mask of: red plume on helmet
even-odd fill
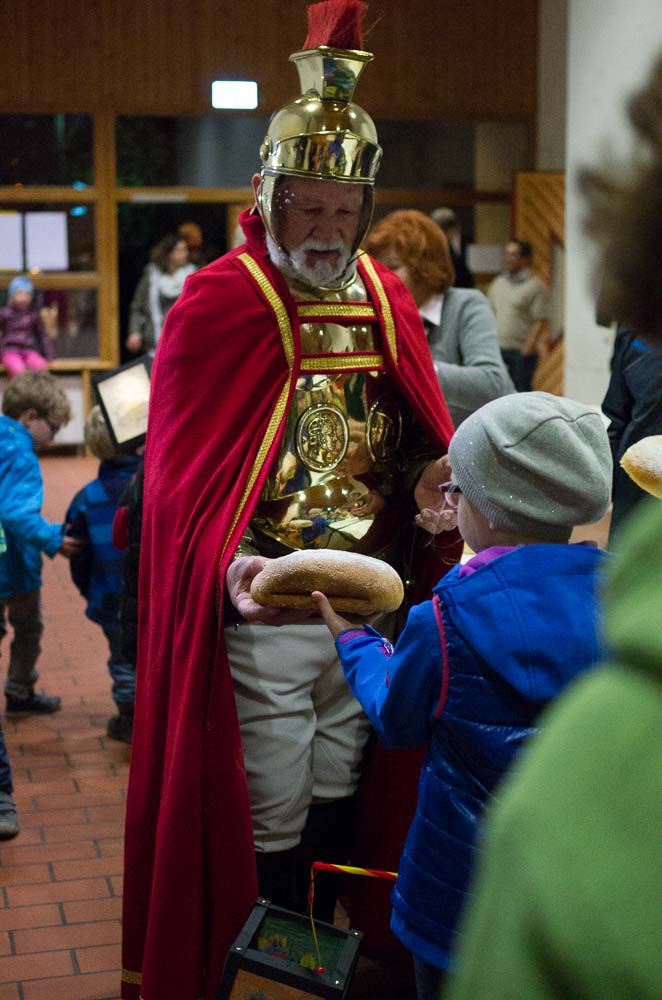
[[[362,26],[369,5],[362,0],[324,0],[322,2],[309,6],[307,10],[308,20],[308,32],[303,49],[313,49],[323,45],[333,48],[348,50],[363,50],[364,44]]]

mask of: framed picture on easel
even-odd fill
[[[109,372],[95,374],[92,379],[95,394],[115,448],[121,452],[132,452],[145,443],[150,391],[150,381],[152,358],[149,354]]]

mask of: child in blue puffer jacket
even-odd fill
[[[70,404],[62,388],[54,376],[46,372],[23,371],[6,388],[2,401],[3,414],[0,418],[0,518],[6,538],[6,551],[0,558],[0,640],[6,634],[6,618],[14,631],[5,683],[6,711],[7,715],[47,714],[59,711],[61,698],[34,691],[39,676],[36,665],[40,654],[43,623],[41,600],[42,552],[53,558],[57,552],[69,558],[78,550],[79,543],[65,533],[65,525],[47,522],[40,514],[43,498],[43,482],[37,453],[49,445],[58,431],[71,417]]]
[[[101,626],[109,645],[108,669],[112,679],[112,695],[118,713],[108,721],[107,736],[131,744],[135,698],[135,667],[124,654],[122,648],[122,633],[119,615],[122,584],[122,553],[113,545],[113,520],[122,498],[136,471],[138,460],[136,456],[122,456],[115,450],[99,406],[94,406],[85,424],[85,445],[100,461],[98,477],[77,493],[67,511],[66,518],[71,534],[83,543],[80,553],[70,560],[72,580],[87,601],[86,616]]]
[[[527,737],[536,731],[538,714],[573,678],[601,659],[595,582],[606,554],[591,544],[568,544],[573,526],[598,521],[609,508],[612,469],[609,440],[598,411],[565,398],[534,392],[503,397],[485,405],[464,421],[452,439],[445,462],[449,478],[416,520],[433,533],[457,526],[475,555],[443,577],[434,589],[432,600],[413,607],[395,648],[369,625],[357,629],[335,614],[324,594],[313,595],[334,638],[348,683],[382,741],[392,749],[430,744],[420,779],[417,809],[404,847],[392,901],[391,929],[414,956],[418,1000],[438,1000],[444,973],[451,965],[458,920],[470,883],[477,849],[476,838],[485,807]]]
[[[65,533],[65,525],[48,523],[42,516],[43,484],[37,452],[47,447],[57,432],[71,417],[70,405],[64,392],[53,376],[45,372],[23,371],[7,386],[2,402],[3,414],[0,418],[0,641],[6,633],[6,618],[14,631],[5,683],[6,715],[11,716],[49,714],[60,710],[61,698],[34,691],[39,676],[36,666],[41,650],[43,627],[41,596],[42,552],[53,558],[57,552],[71,558],[80,544]],[[13,797],[12,774],[3,733],[0,727],[0,841],[19,835],[19,824]]]

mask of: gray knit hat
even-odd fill
[[[529,392],[501,397],[483,406],[464,421],[453,436],[449,449],[453,475],[466,498],[497,528],[561,542],[573,526],[598,521],[607,511],[611,500],[612,462],[609,441],[601,415],[597,410],[569,399],[541,392]]]

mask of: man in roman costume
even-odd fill
[[[442,506],[437,485],[449,475],[442,462],[452,430],[414,301],[396,277],[358,250],[372,215],[375,176],[381,155],[373,120],[353,101],[354,86],[371,55],[363,50],[360,27],[366,6],[358,0],[328,0],[309,9],[309,31],[304,50],[293,55],[303,95],[274,115],[260,152],[263,167],[254,180],[256,204],[240,218],[247,242],[191,277],[168,318],[153,367],[142,533],[137,704],[127,811],[124,905],[123,997],[127,1000],[213,999],[227,951],[260,892],[280,905],[301,906],[301,873],[313,859],[342,861],[349,842],[368,724],[344,681],[326,626],[305,613],[260,607],[250,598],[250,582],[267,560],[301,548],[337,548],[387,559],[420,596],[458,559],[457,537],[436,548],[414,523],[417,509]],[[369,853],[354,862],[383,868],[396,863],[416,798],[417,771],[403,776],[389,759],[389,783],[373,777],[363,784],[381,803],[358,809]]]

